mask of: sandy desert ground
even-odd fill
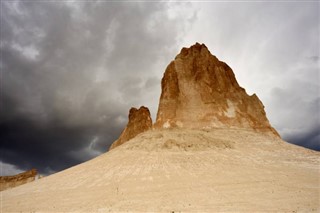
[[[217,129],[212,131],[200,130],[158,130],[148,131],[139,135],[130,141],[101,156],[79,165],[28,184],[1,192],[1,212],[176,212],[320,212],[320,202],[319,198],[320,186],[319,174],[320,156],[319,152],[308,150],[271,137],[261,135],[249,130],[231,129]]]

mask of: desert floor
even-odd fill
[[[281,140],[262,135],[248,130],[217,129],[213,131],[197,130],[175,130],[149,131],[139,135],[125,144],[92,160],[55,174],[18,187],[1,192],[1,212],[241,212],[320,212],[320,181],[319,177],[320,153],[289,144]]]

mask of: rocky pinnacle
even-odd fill
[[[161,82],[162,93],[161,94],[157,116],[155,124],[155,128],[182,128],[203,129],[226,128],[240,128],[253,129],[261,132],[270,133],[273,135],[279,136],[275,129],[271,127],[264,110],[264,106],[256,94],[248,95],[244,89],[240,87],[231,68],[225,63],[219,60],[212,54],[204,44],[197,43],[189,48],[183,48],[173,61],[167,67]]]

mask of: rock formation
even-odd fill
[[[0,191],[1,191],[18,186],[24,184],[34,181],[37,175],[37,170],[35,169],[33,169],[28,171],[12,176],[0,176]]]
[[[231,68],[225,63],[213,56],[204,44],[197,43],[189,48],[183,48],[173,61],[167,67],[161,82],[162,93],[160,98],[156,121],[154,125],[154,129],[171,128],[204,129],[226,128],[249,129],[253,129],[257,131],[266,133],[273,136],[280,137],[276,131],[270,124],[266,116],[263,105],[256,94],[249,96],[244,89],[240,87]],[[129,114],[129,122],[117,141],[112,144],[110,150],[133,138],[140,133],[152,128],[152,123],[149,110],[145,107],[141,107],[139,110],[132,108]]]
[[[112,146],[113,150],[88,161],[35,182],[1,192],[1,212],[8,212],[214,212],[320,212],[319,199],[319,177],[320,153],[284,142],[280,137],[269,137],[276,134],[267,119],[262,104],[256,95],[249,96],[238,84],[231,69],[212,55],[204,45],[197,44],[189,48],[184,48],[167,69],[162,80],[162,91],[156,124],[153,128],[149,110],[145,107],[130,109],[128,124],[120,137]]]
[[[265,113],[263,104],[255,94],[249,96],[244,89],[240,87],[231,68],[226,63],[219,61],[216,57],[212,55],[204,44],[197,43],[189,48],[183,48],[173,61],[167,67],[161,82],[162,91],[155,126],[157,128],[170,128],[174,127],[200,129],[225,128],[237,128],[254,129],[263,132],[271,133],[273,135],[279,136],[277,132],[271,127]]]
[[[128,119],[129,117],[128,123],[126,127],[121,134],[118,140],[117,140],[111,145],[110,150],[120,145],[133,138],[137,135],[152,128],[152,120],[151,118],[149,109],[147,107],[141,106],[139,109],[133,108],[130,109]]]

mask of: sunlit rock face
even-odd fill
[[[240,87],[231,68],[225,63],[219,60],[213,55],[210,52],[204,44],[197,43],[189,48],[183,48],[173,61],[167,67],[161,82],[162,91],[156,120],[155,124],[155,128],[171,128],[175,127],[182,128],[204,129],[223,128],[241,128],[252,129],[272,135],[279,136],[277,132],[271,126],[266,116],[263,104],[255,94],[249,96],[244,89]]]
[[[129,117],[128,123],[126,127],[121,134],[118,140],[117,140],[111,145],[110,150],[120,145],[133,138],[137,135],[152,128],[152,120],[151,118],[149,109],[146,107],[142,106],[138,109],[134,108],[134,107],[130,109],[129,113]]]
[[[189,48],[183,48],[173,61],[167,67],[161,82],[162,91],[160,99],[156,122],[153,126],[151,118],[148,108],[142,106],[140,109],[132,108],[129,114],[129,122],[117,141],[112,144],[110,150],[128,141],[137,135],[154,127],[155,129],[170,128],[199,129],[205,129],[210,130],[218,128],[254,129],[254,130],[278,137],[279,136],[275,129],[271,127],[265,113],[263,104],[255,94],[249,96],[244,89],[240,87],[231,68],[225,63],[213,56],[204,44],[197,43]]]

